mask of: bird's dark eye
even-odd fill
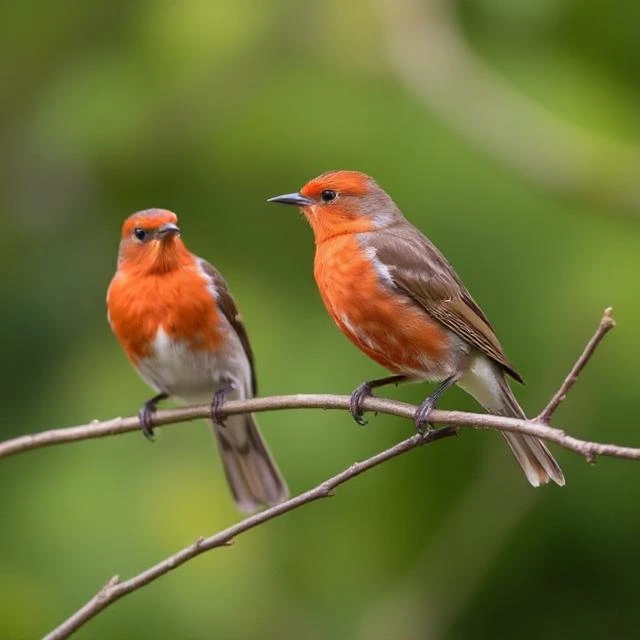
[[[326,203],[327,203],[331,202],[337,198],[337,194],[335,191],[331,190],[323,190],[321,193],[321,200]]]
[[[140,228],[136,228],[134,231],[135,238],[136,237],[139,241],[143,241],[147,235],[145,230]]]

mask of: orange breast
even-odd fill
[[[440,368],[440,360],[446,356],[449,339],[446,331],[421,308],[407,297],[394,291],[385,284],[353,234],[346,234],[333,237],[317,245],[314,270],[314,275],[327,310],[343,333],[367,355],[384,367],[394,372],[420,375]]]
[[[194,349],[216,349],[223,338],[220,331],[220,318],[215,299],[208,287],[205,278],[195,267],[183,267],[166,273],[138,275],[134,272],[119,271],[112,281],[108,292],[107,301],[110,321],[114,332],[130,359],[135,362],[149,354],[158,329],[162,328],[171,338],[187,341]]]

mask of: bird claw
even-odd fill
[[[154,433],[152,423],[152,413],[156,410],[156,406],[154,402],[148,400],[143,406],[139,413],[140,426],[143,434],[149,441],[154,442]]]
[[[225,397],[228,392],[234,388],[234,385],[230,383],[224,386],[215,392],[211,405],[211,418],[214,424],[223,428],[227,428],[222,414],[222,409],[225,401]]]
[[[421,403],[416,410],[414,417],[414,421],[417,433],[423,436],[428,435],[433,429],[433,425],[428,421],[429,415],[434,408],[436,403],[435,399],[430,396]]]
[[[369,423],[363,418],[363,411],[361,407],[361,403],[366,397],[370,397],[372,394],[371,384],[364,382],[355,389],[351,395],[350,402],[350,413],[358,425],[365,426]]]
[[[141,429],[145,437],[152,442],[154,441],[154,434],[152,420],[153,413],[157,410],[157,403],[169,397],[169,394],[163,392],[145,402],[138,415]]]

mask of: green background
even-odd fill
[[[590,153],[589,170],[593,180],[569,189],[546,186],[493,155],[490,145],[477,145],[404,83],[391,61],[391,30],[382,2],[205,1],[25,2],[5,6],[0,24],[0,247],[2,438],[134,413],[150,394],[123,356],[105,321],[105,292],[115,266],[120,223],[132,211],[155,206],[177,211],[187,246],[222,270],[243,312],[256,354],[261,393],[346,392],[382,372],[340,335],[324,311],[312,279],[312,234],[295,210],[265,204],[266,197],[295,190],[325,169],[356,168],[375,176],[410,218],[444,250],[494,324],[506,350],[528,382],[515,393],[532,415],[543,407],[592,333],[605,306],[613,306],[617,324],[554,420],[577,437],[638,445],[639,200],[618,198],[617,179],[623,173],[632,185],[640,169],[615,153]],[[240,537],[233,547],[212,551],[114,605],[80,631],[77,638],[333,638],[348,639],[629,637],[637,635],[640,466],[629,461],[601,459],[592,467],[577,455],[553,448],[567,476],[567,487],[529,488],[497,434],[468,430],[460,436],[405,455],[343,486],[334,499],[306,507]],[[0,461],[0,638],[39,638],[82,604],[112,575],[131,576],[176,550],[237,521],[206,424],[199,422],[160,430],[153,445],[137,434],[40,450]],[[578,125],[576,145],[640,145],[640,58],[637,45],[640,5],[633,0],[463,1],[453,5],[463,37],[478,57],[502,76],[506,84],[567,123]],[[292,411],[259,415],[260,424],[294,494],[411,434],[411,423],[379,415],[362,430],[344,413]],[[418,403],[431,387],[416,385],[389,391],[391,396]],[[440,406],[477,411],[473,401],[453,389]],[[523,132],[500,113],[494,114],[511,140]],[[476,118],[474,101],[467,102],[457,117]],[[550,162],[561,139],[547,139]]]

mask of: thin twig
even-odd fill
[[[610,306],[604,312],[596,333],[592,336],[581,355],[576,362],[560,387],[543,411],[536,418],[537,421],[548,424],[551,417],[560,404],[566,397],[569,391],[575,383],[601,341],[610,330],[615,327],[615,322],[611,315],[612,310]]]
[[[150,583],[193,558],[209,550],[229,544],[238,535],[301,506],[333,495],[334,490],[343,483],[386,461],[409,451],[420,445],[429,443],[458,434],[456,427],[445,427],[441,429],[431,431],[423,436],[416,434],[392,447],[361,462],[356,462],[348,468],[311,489],[282,503],[251,516],[232,526],[209,537],[197,539],[194,543],[130,579],[120,582],[118,575],[112,578],[82,607],[55,629],[46,636],[44,640],[61,640],[68,637],[104,609],[122,597]]]

